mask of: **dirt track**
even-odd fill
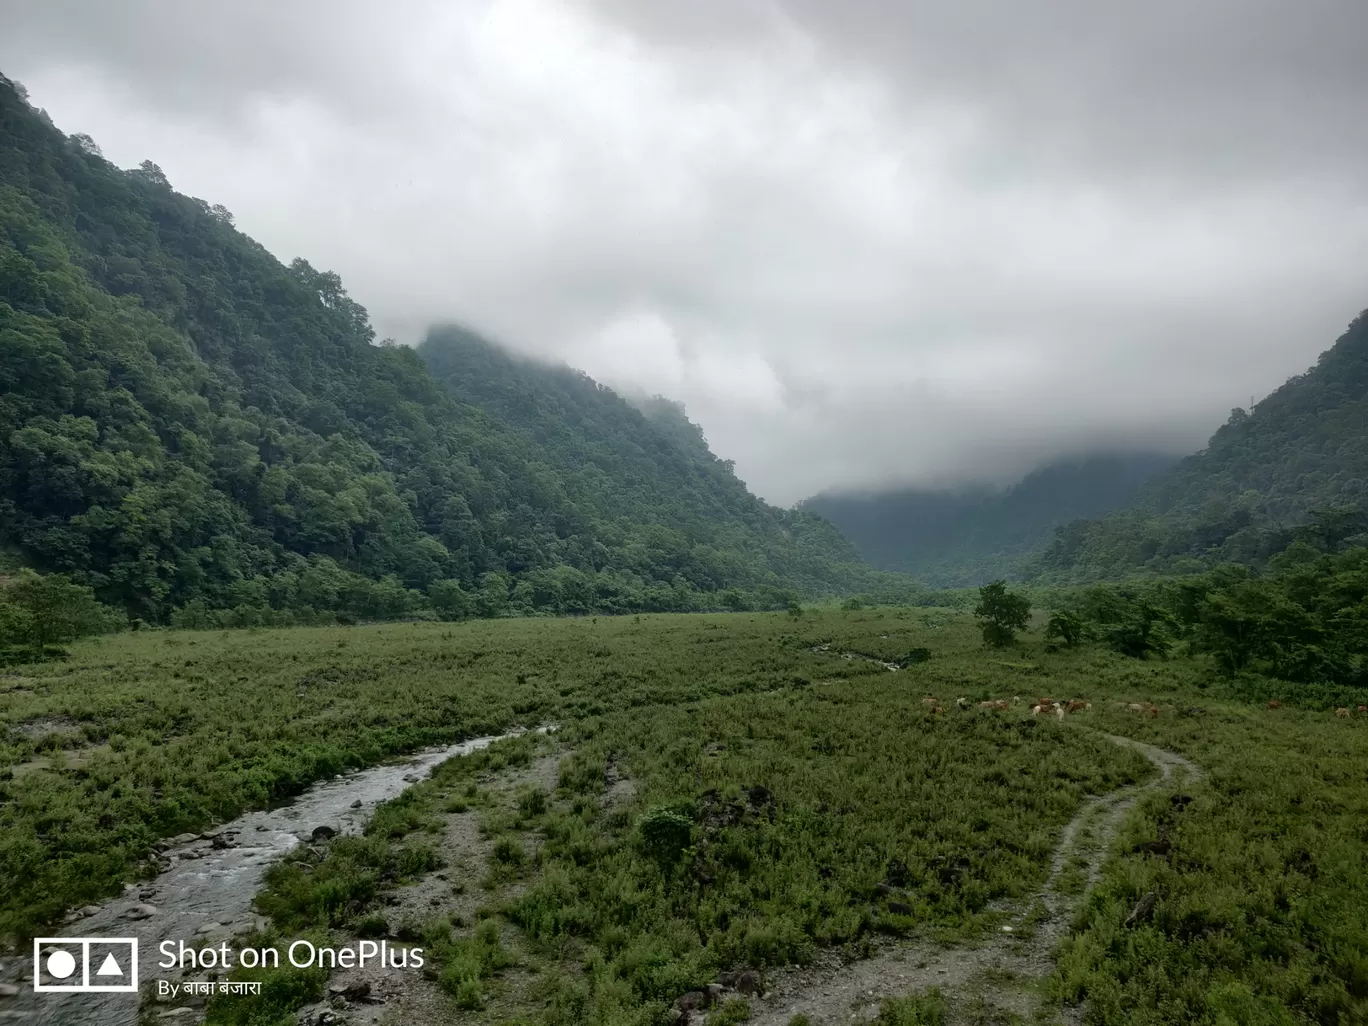
[[[1064,829],[1052,857],[1050,874],[1042,888],[1019,908],[1002,932],[973,947],[945,947],[913,943],[894,944],[868,959],[843,964],[834,958],[776,977],[767,1000],[754,1003],[751,1022],[757,1026],[786,1026],[794,1015],[806,1014],[816,1026],[834,1026],[874,1019],[882,999],[937,986],[955,1010],[973,1004],[982,1013],[1034,1018],[1039,1002],[1034,985],[1053,969],[1053,952],[1088,889],[1094,885],[1126,814],[1143,792],[1169,785],[1177,773],[1185,773],[1189,782],[1201,777],[1201,769],[1185,758],[1154,746],[1108,734],[1112,742],[1139,750],[1161,771],[1149,783],[1089,799]],[[1069,867],[1082,871],[1083,885],[1065,890],[1059,885]],[[1066,1010],[1066,1021],[1082,1022],[1081,1009]]]

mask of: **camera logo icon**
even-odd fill
[[[42,993],[138,992],[138,942],[136,938],[34,938],[34,992]]]

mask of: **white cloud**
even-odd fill
[[[1095,60],[1072,51],[1067,17],[1029,27],[1038,58],[967,30],[946,5],[822,7],[792,2],[644,6],[624,0],[575,7],[543,0],[413,0],[397,5],[142,0],[131,6],[52,0],[7,11],[0,69],[23,81],[66,131],[88,131],[120,165],[154,158],[178,188],[232,208],[241,227],[286,261],[297,254],[338,272],[385,333],[414,342],[430,322],[459,319],[526,351],[566,359],[609,383],[682,398],[713,444],[763,496],[786,503],[828,486],[1007,477],[1052,454],[1092,443],[1196,447],[1229,410],[1305,368],[1363,304],[1361,268],[1368,253],[1368,187],[1349,141],[1334,149],[1336,43],[1300,37],[1302,48],[1329,47],[1324,61],[1282,59],[1274,44],[1243,47],[1253,71],[1229,70],[1264,106],[1266,118],[1235,108],[1227,87],[1174,41],[1070,2],[1042,7],[1072,18],[1096,43]],[[1127,40],[1180,61],[1151,99],[1121,89],[1147,68]],[[1188,29],[1215,33],[1221,22],[1200,17]],[[1306,127],[1321,112],[1328,135]]]

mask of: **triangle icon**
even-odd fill
[[[122,970],[117,963],[112,953],[106,955],[106,957],[95,975],[100,976],[120,976],[124,975]]]

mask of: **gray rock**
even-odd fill
[[[707,994],[701,991],[690,991],[680,996],[675,1003],[676,1007],[685,1013],[706,1007],[709,1002]]]
[[[141,920],[149,918],[157,914],[157,908],[149,904],[139,904],[133,906],[124,913],[124,918],[136,920]]]
[[[172,844],[179,845],[189,844],[199,840],[199,835],[192,833],[183,833],[176,836],[171,839]]]
[[[16,985],[5,983],[0,983],[0,998],[17,997],[20,992],[20,988]]]
[[[1157,903],[1158,896],[1156,891],[1152,890],[1146,893],[1137,903],[1123,924],[1127,927],[1133,927],[1146,921],[1151,915]]]
[[[740,993],[749,997],[757,995],[761,989],[761,981],[759,976],[756,972],[747,970],[738,974],[734,987]]]
[[[317,842],[321,840],[329,840],[335,837],[337,832],[332,826],[322,825],[314,828],[309,838],[313,842]]]
[[[359,799],[358,799],[351,803],[350,808],[355,809],[361,808],[363,806],[363,802]]]

